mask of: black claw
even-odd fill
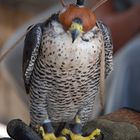
[[[7,126],[7,131],[10,137],[14,139],[15,140],[42,140],[36,132],[34,131],[27,125],[22,121],[18,119],[16,119],[11,121],[10,121]]]
[[[65,136],[66,140],[71,140],[71,139],[70,135],[67,135]]]
[[[101,140],[104,140],[104,134],[101,130]]]
[[[95,140],[104,140],[104,134],[101,130],[101,135],[95,137]]]

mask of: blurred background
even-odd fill
[[[29,122],[28,101],[26,93],[25,94],[22,78],[22,72],[21,68],[22,58],[22,51],[23,45],[19,45],[18,49],[14,49],[5,59],[0,66],[0,124],[1,122],[0,129],[0,137],[6,135],[5,126],[1,124],[6,124],[12,119],[16,118],[20,118],[26,122],[27,123]],[[42,17],[45,21],[45,16],[46,14],[46,18],[51,15],[52,9],[51,11],[47,10],[53,7],[56,7],[57,3],[57,0],[4,0],[0,0],[0,52],[2,52],[6,50],[20,38],[26,31],[27,27],[35,22],[39,22]],[[41,14],[45,12],[45,15],[41,15]],[[61,5],[59,5],[59,8],[61,8]]]
[[[1,53],[5,51],[13,45],[16,44],[17,47],[7,56],[6,57],[0,65],[0,125],[0,137],[5,136],[6,136],[5,125],[12,119],[19,118],[23,120],[27,123],[29,123],[28,97],[25,93],[23,81],[22,76],[22,60],[23,42],[24,38],[23,38],[22,37],[25,33],[28,26],[37,23],[46,19],[53,13],[59,11],[62,7],[59,1],[57,0],[0,0],[0,53]],[[123,11],[128,9],[139,3],[139,0],[114,0],[113,3],[118,11]],[[91,7],[91,4],[94,4],[94,0],[88,0],[86,1]],[[99,18],[104,20],[100,14],[100,10],[97,10],[97,16],[99,13]],[[67,0],[67,2],[76,2],[73,0],[73,1]],[[126,42],[123,44],[119,45],[119,47],[123,46]],[[22,38],[18,43],[16,42],[21,38]],[[113,40],[115,40],[115,37],[113,37]]]

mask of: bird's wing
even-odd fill
[[[23,75],[25,86],[27,92],[28,94],[28,89],[30,81],[30,79],[32,72],[33,71],[35,62],[38,56],[40,46],[41,42],[42,32],[42,24],[36,24],[36,25],[30,28],[28,28],[27,33],[25,39],[25,41],[23,53]]]
[[[113,44],[110,30],[109,29],[102,21],[97,21],[97,25],[102,33],[103,35],[104,44],[105,58],[105,77],[107,77],[113,68]]]

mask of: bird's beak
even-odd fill
[[[74,42],[79,35],[81,33],[77,30],[73,30],[71,31],[72,43],[74,43]]]
[[[69,30],[71,34],[72,39],[72,43],[74,43],[74,42],[79,35],[79,34],[83,32],[83,26],[80,24],[76,23],[72,23],[72,24]]]

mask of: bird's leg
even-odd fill
[[[71,138],[71,140],[83,140],[82,133],[82,127],[81,122],[78,116],[79,115],[76,115],[75,120],[75,125],[74,123],[71,129],[72,130],[65,128],[62,130],[62,135],[67,136],[68,134]]]
[[[66,140],[66,138],[64,136],[58,137],[55,136],[54,131],[54,130],[49,119],[46,119],[43,123],[41,127],[39,127],[39,132],[41,133],[43,140]]]
[[[67,136],[65,135],[69,135],[71,139],[72,140],[94,140],[96,136],[100,135],[100,131],[101,133],[100,129],[97,129],[92,132],[89,136],[84,136],[86,137],[82,136],[82,125],[79,117],[78,114],[75,118],[75,123],[72,129],[71,130],[64,128],[62,131],[62,135]]]

